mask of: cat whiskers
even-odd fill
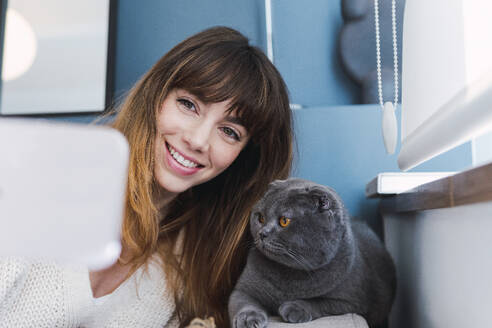
[[[303,256],[299,254],[294,250],[288,248],[286,254],[295,261],[309,274],[312,279],[313,277],[311,273],[312,268]]]
[[[302,255],[298,254],[295,250],[290,249],[281,244],[274,241],[271,241],[267,243],[262,243],[263,246],[268,250],[274,253],[278,254],[282,254],[286,255],[297,262],[303,269],[307,270],[311,270],[311,267],[307,262]]]
[[[249,240],[243,245],[249,250],[255,247],[256,245],[256,241],[250,240]]]
[[[262,243],[263,247],[267,249],[267,250],[277,254],[282,254],[286,252],[285,247],[284,247],[280,244],[273,242],[275,241],[271,241],[267,243]]]
[[[261,244],[261,242],[259,238],[254,238],[253,247],[259,248]]]
[[[279,243],[273,241],[268,244],[273,250],[273,252],[277,252],[279,254],[283,254],[287,256],[293,260],[300,265],[300,267],[304,269],[307,272],[311,279],[313,279],[313,276],[311,272],[312,268],[304,257],[294,250],[292,249],[287,248],[283,245]]]

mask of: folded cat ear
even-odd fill
[[[331,202],[327,194],[317,194],[315,196],[314,194],[314,199],[316,207],[319,212],[323,212],[329,210],[331,206]]]

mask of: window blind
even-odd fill
[[[403,30],[402,69],[402,113],[401,132],[402,144],[398,160],[399,167],[403,170],[407,170],[433,157],[457,146],[492,129],[492,29],[492,3],[479,0],[414,0],[406,2]]]

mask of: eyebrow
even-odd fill
[[[226,121],[231,123],[236,124],[243,126],[244,126],[244,124],[242,120],[238,117],[232,116],[227,116],[225,119]]]

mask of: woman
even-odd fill
[[[280,74],[261,51],[249,45],[247,39],[238,32],[222,26],[202,31],[180,43],[156,63],[131,91],[116,118],[114,126],[126,136],[130,146],[130,161],[125,214],[122,232],[123,249],[119,262],[105,270],[90,273],[91,304],[78,300],[78,304],[85,304],[80,326],[118,326],[161,327],[184,326],[194,317],[214,316],[218,327],[228,327],[227,300],[244,264],[250,242],[247,232],[249,209],[264,192],[269,182],[288,177],[292,155],[291,116],[286,88]]]

